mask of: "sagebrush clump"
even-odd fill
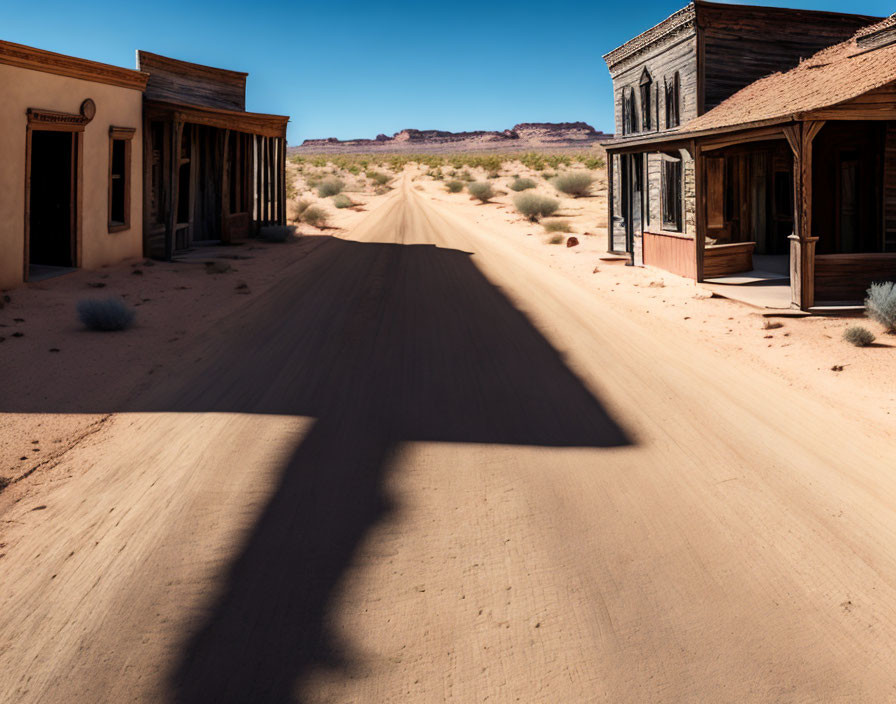
[[[302,215],[302,220],[313,227],[322,228],[326,226],[328,219],[328,214],[323,208],[316,206],[311,206],[306,209]]]
[[[98,331],[121,331],[130,328],[134,322],[136,315],[135,311],[118,298],[109,298],[107,299],[84,299],[78,302],[76,308],[79,319],[88,329]]]
[[[355,204],[347,195],[343,194],[339,194],[333,198],[333,205],[338,209],[342,209],[351,207],[355,205]]]
[[[371,170],[366,172],[367,178],[371,180],[374,184],[382,186],[386,184],[390,179],[389,175],[378,171]]]
[[[875,339],[875,335],[871,331],[864,327],[860,326],[851,326],[846,328],[843,334],[843,339],[853,345],[859,347],[865,347],[873,343]]]
[[[317,188],[318,195],[321,197],[328,197],[337,195],[345,189],[345,184],[341,179],[335,178],[327,178],[320,182]]]
[[[551,185],[559,191],[567,195],[578,197],[588,195],[595,179],[589,172],[576,171],[578,172],[568,172],[557,176],[550,180]]]
[[[564,241],[564,237],[558,234],[552,236],[548,241],[549,244],[562,244]]]
[[[546,232],[561,232],[568,233],[572,231],[571,227],[569,222],[564,220],[552,220],[543,222],[543,226]]]
[[[873,283],[868,290],[865,302],[866,314],[871,318],[882,325],[890,333],[896,333],[896,283],[892,282]]]
[[[446,183],[446,189],[451,193],[458,193],[462,191],[464,186],[463,182],[456,180],[451,180]]]
[[[484,203],[488,202],[495,194],[490,184],[486,182],[473,182],[468,185],[468,192],[475,198]]]
[[[559,207],[559,202],[551,198],[532,193],[524,193],[515,197],[513,201],[515,207],[518,212],[526,217],[531,221],[536,222],[542,217],[546,217],[551,215],[556,212]]]
[[[536,187],[536,183],[532,179],[526,178],[517,178],[509,184],[509,188],[514,191],[518,192],[534,188]]]
[[[261,227],[259,231],[259,239],[269,242],[281,243],[286,242],[294,238],[296,234],[296,230],[295,226],[287,225],[273,225]]]

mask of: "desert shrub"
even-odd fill
[[[541,217],[551,216],[559,207],[559,202],[551,198],[532,193],[522,193],[514,198],[513,202],[517,211],[533,222],[537,221]]]
[[[551,237],[548,241],[549,244],[562,244],[564,241],[564,236],[557,234]]]
[[[868,290],[865,302],[866,314],[871,318],[885,327],[888,332],[896,332],[896,283],[892,282],[873,283]]]
[[[451,180],[446,183],[446,188],[449,192],[453,193],[457,193],[463,190],[463,182],[455,180]]]
[[[304,212],[301,219],[306,223],[314,227],[321,228],[325,226],[328,220],[327,212],[323,208],[316,206],[309,206]]]
[[[562,193],[576,197],[587,195],[595,178],[590,173],[582,171],[571,171],[557,176],[550,181],[555,188]]]
[[[488,180],[489,179],[495,179],[499,177],[500,173],[499,171],[490,171],[487,175]]]
[[[567,233],[572,231],[569,222],[564,220],[552,220],[543,222],[543,226],[546,232],[562,232]]]
[[[344,182],[340,179],[333,177],[327,178],[320,182],[317,188],[318,195],[321,197],[325,197],[334,196],[342,192],[345,186]]]
[[[79,319],[88,329],[98,331],[119,331],[128,329],[134,322],[136,315],[135,311],[118,298],[109,298],[107,299],[84,299],[78,302],[76,308]]]
[[[465,169],[457,174],[457,178],[464,181],[471,182],[473,181],[473,177],[469,170]]]
[[[851,326],[846,328],[843,334],[843,339],[853,345],[859,347],[865,347],[874,342],[875,336],[871,331],[864,327],[860,326]]]
[[[526,178],[517,178],[509,184],[509,188],[514,191],[518,192],[534,188],[536,187],[536,183],[532,179]]]
[[[473,197],[484,203],[489,201],[495,194],[490,184],[486,182],[473,182],[468,185],[468,190]]]
[[[390,179],[389,175],[378,171],[370,170],[366,172],[367,178],[371,180],[374,184],[379,185],[385,185]]]
[[[272,225],[261,227],[259,231],[259,238],[265,241],[270,242],[282,243],[290,240],[296,235],[296,227],[288,225]]]
[[[581,162],[586,168],[591,170],[602,169],[606,167],[606,161],[601,157],[582,157]]]
[[[356,204],[346,195],[344,194],[337,194],[333,199],[333,205],[338,209],[342,209],[351,207]]]
[[[287,206],[287,215],[288,219],[296,221],[301,220],[302,215],[306,209],[312,205],[311,201],[303,199],[300,199],[296,201],[288,201]]]

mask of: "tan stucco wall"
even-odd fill
[[[140,91],[4,65],[0,65],[0,85],[2,89],[0,100],[0,289],[20,285],[23,279],[24,255],[25,172],[27,108],[38,108],[78,114],[83,101],[90,97],[96,104],[96,115],[83,132],[82,192],[80,265],[85,268],[96,268],[142,254],[142,95]],[[130,229],[115,233],[108,233],[109,126],[137,128],[132,142],[130,190]]]

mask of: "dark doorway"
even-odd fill
[[[815,138],[813,155],[812,234],[818,237],[816,254],[879,253],[884,251],[883,205],[883,160],[886,124],[878,121],[860,122],[844,121],[827,123]]]
[[[642,264],[641,257],[641,240],[643,233],[644,218],[643,213],[643,200],[644,162],[642,154],[631,154],[622,156],[622,177],[623,213],[626,229],[626,251],[633,254],[633,262],[638,265]]]
[[[29,278],[50,268],[66,268],[75,266],[75,218],[76,158],[75,153],[76,133],[61,131],[32,131],[31,138],[29,213]]]

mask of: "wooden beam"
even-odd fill
[[[812,221],[813,141],[824,125],[823,121],[805,122],[785,133],[794,153],[794,232],[789,238],[791,243],[790,270],[792,305],[805,311],[814,305],[815,282],[814,269],[817,238],[812,235]]]
[[[615,200],[614,185],[614,171],[613,167],[615,155],[612,151],[607,151],[608,188],[607,221],[607,252],[614,252],[614,234],[613,230],[614,220],[614,204]]]
[[[253,138],[254,155],[255,159],[254,169],[253,190],[254,203],[253,203],[255,226],[255,234],[261,219],[262,193],[262,151],[261,146],[263,137],[256,135]]]
[[[280,225],[286,225],[286,202],[287,198],[286,175],[286,138],[284,137],[279,140],[280,155],[279,174],[280,190],[278,204],[279,202],[279,215],[278,220]]]
[[[170,260],[173,256],[175,244],[175,228],[177,221],[177,213],[179,201],[179,179],[180,157],[183,129],[183,121],[174,121],[171,126],[172,131],[171,148],[169,163],[169,176],[170,182],[168,192],[168,202],[166,226],[165,258]]]
[[[695,166],[695,189],[696,211],[695,254],[696,258],[695,267],[695,278],[697,282],[702,282],[704,278],[707,211],[706,196],[707,190],[706,181],[706,165],[702,147],[693,142],[691,148],[694,156]]]
[[[230,129],[223,130],[221,157],[221,197],[220,230],[222,242],[229,243],[231,240],[228,224],[228,217],[230,213],[230,180],[232,177],[231,170],[232,166],[230,162]]]

